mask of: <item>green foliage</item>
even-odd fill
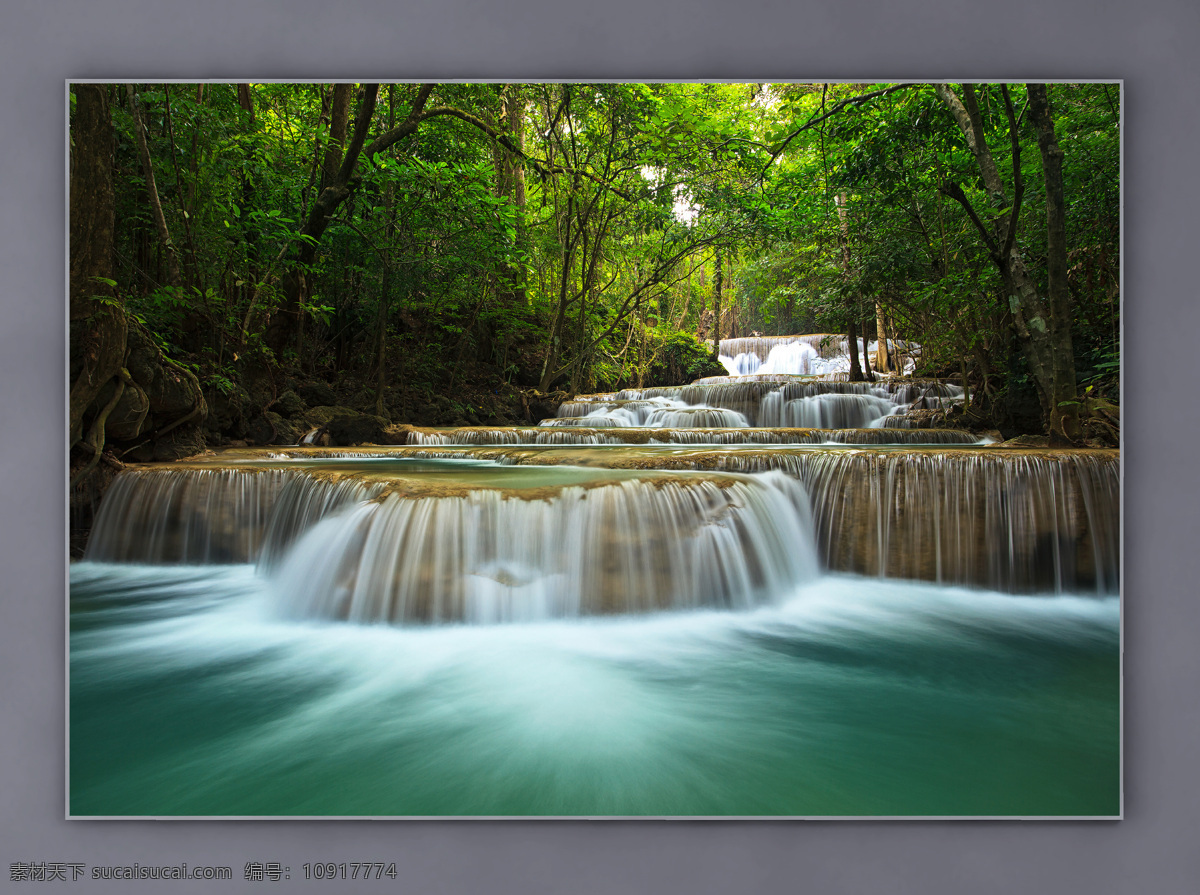
[[[956,183],[986,224],[1007,211],[982,189],[974,156],[931,87],[913,87],[829,111],[884,84],[438,84],[425,107],[456,110],[424,120],[416,133],[357,163],[349,190],[318,237],[307,232],[328,148],[332,84],[253,84],[247,110],[233,84],[136,85],[162,208],[182,266],[181,282],[172,283],[149,203],[126,90],[115,84],[109,90],[115,133],[116,273],[96,301],[123,306],[157,335],[164,350],[199,366],[206,386],[228,394],[246,364],[300,366],[308,373],[374,375],[381,344],[387,375],[414,396],[424,387],[452,391],[460,371],[481,364],[497,382],[538,385],[542,367],[559,387],[607,387],[658,376],[688,379],[713,371],[709,349],[695,335],[713,333],[715,253],[724,258],[721,333],[845,332],[851,321],[873,333],[877,307],[899,337],[922,342],[928,371],[962,369],[998,395],[1008,375],[1019,376],[1004,289],[974,224],[941,187]],[[1049,91],[1064,160],[1074,337],[1081,380],[1112,383],[1119,366],[1119,94],[1112,84],[1055,84]],[[1023,117],[1017,135],[1024,195],[1018,229],[1020,249],[1037,276],[1045,280],[1045,209],[1040,158],[1032,129]],[[976,87],[985,135],[1012,198],[1016,184],[1002,85]],[[418,85],[389,85],[381,88],[367,142],[406,119]],[[264,334],[289,306],[303,319],[303,340],[273,355]],[[523,145],[523,157],[488,135],[487,128]],[[1008,86],[1017,110],[1027,102],[1023,85]]]

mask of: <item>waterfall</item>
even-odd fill
[[[899,407],[887,399],[871,395],[837,394],[831,393],[790,400],[785,399],[782,392],[775,392],[766,396],[762,403],[759,422],[766,427],[776,426],[806,428],[850,428],[877,427]]]
[[[561,405],[557,417],[540,423],[547,427],[615,428],[653,426],[681,428],[745,427],[851,428],[885,426],[888,418],[917,409],[935,408],[941,411],[963,399],[963,388],[934,380],[901,380],[890,378],[858,383],[800,378],[790,375],[762,373],[751,376],[704,378],[686,386],[629,389],[613,394],[579,396]],[[811,346],[801,343],[800,348],[811,351]]]
[[[732,454],[721,458],[720,468],[744,470],[784,469],[805,483],[811,498],[819,552],[826,567],[865,574],[981,586],[1006,592],[1067,591],[1116,592],[1119,584],[1119,465],[1115,451],[1070,451],[1034,453],[965,451],[893,453],[855,450],[774,454]]]
[[[847,342],[844,336],[828,334],[807,334],[803,335],[722,339],[719,344],[719,359],[732,376],[763,374],[797,374],[829,377],[848,372],[850,368]],[[893,355],[903,356],[903,375],[910,375],[915,368],[915,358],[920,357],[920,344],[888,339],[888,346]],[[878,349],[878,340],[868,342],[867,351],[873,355]]]
[[[695,588],[705,605],[744,605],[745,592],[723,582],[719,600],[685,574],[677,587],[646,571],[646,556],[657,556],[673,571],[694,542],[701,496],[730,517],[745,536],[727,544],[721,568],[735,568],[737,550],[756,568],[775,550],[770,536],[760,549],[749,532],[771,532],[765,522],[745,522],[744,513],[761,516],[761,489],[786,496],[802,516],[812,515],[817,555],[830,570],[988,587],[1006,592],[1071,591],[1115,592],[1119,579],[1119,466],[1116,451],[1019,451],[960,448],[803,447],[806,430],[795,430],[799,449],[747,446],[734,452],[712,445],[685,446],[689,430],[676,430],[675,448],[665,454],[633,444],[614,454],[610,448],[563,445],[444,446],[349,450],[298,448],[276,453],[277,457],[325,457],[331,466],[296,467],[293,460],[280,459],[278,468],[152,468],[121,473],[102,505],[86,559],[113,562],[188,563],[258,562],[263,573],[276,573],[293,564],[291,550],[337,565],[312,537],[331,537],[333,520],[352,517],[363,538],[350,537],[337,522],[337,541],[357,556],[368,533],[406,514],[424,513],[433,519],[456,547],[443,549],[416,538],[409,522],[401,526],[419,563],[444,554],[467,566],[472,563],[470,526],[498,525],[515,538],[528,531],[559,540],[559,554],[607,555],[624,582],[615,592],[632,594],[634,573],[658,596],[625,602],[630,610],[688,604],[683,592]],[[475,480],[459,469],[435,479],[406,467],[366,471],[339,466],[337,458],[467,458],[524,468],[526,478],[515,482],[483,469]],[[511,573],[531,560],[503,538],[485,549]],[[557,572],[542,571],[534,591],[504,590],[506,600],[522,594],[542,606]],[[340,579],[380,581],[374,561],[356,560]],[[604,611],[580,578],[570,579],[584,612]],[[461,583],[450,602],[464,619],[486,611],[467,601]],[[935,430],[842,430],[840,435],[886,438]],[[643,553],[616,537],[603,534],[609,528],[633,534]],[[773,473],[771,481],[729,479],[727,473]],[[498,619],[516,617],[512,608],[496,611]],[[442,608],[428,608],[432,618],[444,618]],[[809,550],[803,537],[794,549]]]
[[[951,444],[976,445],[987,441],[965,430],[894,427],[888,424],[899,417],[886,417],[885,428],[728,428],[710,429],[706,428],[590,427],[582,425],[514,428],[469,427],[448,429],[409,429],[405,438],[408,445],[580,445],[603,444],[835,444]],[[337,456],[335,452],[322,451],[321,456]]]
[[[683,400],[655,395],[636,399],[607,400],[607,396],[592,396],[593,400],[583,399],[563,403],[559,409],[557,418],[542,421],[540,425],[549,427],[578,426],[593,428],[677,428],[748,427],[749,423],[745,416],[735,411],[703,404],[696,407]]]
[[[257,555],[274,501],[286,482],[302,473],[284,469],[183,468],[131,470],[119,475],[103,498],[84,557],[92,561],[167,563],[251,563]]]
[[[279,564],[274,585],[282,611],[301,617],[343,618],[360,622],[495,622],[610,613],[705,607],[746,608],[775,599],[816,574],[817,563],[801,485],[779,474],[767,478],[727,477],[717,482],[705,477],[631,480],[589,488],[569,486],[550,498],[529,500],[491,490],[474,491],[462,497],[414,499],[398,495],[359,504],[314,526]]]

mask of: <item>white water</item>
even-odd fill
[[[559,417],[541,421],[540,425],[546,427],[627,428],[747,428],[750,424],[744,415],[732,410],[704,405],[692,405],[682,400],[656,396],[633,400],[603,400],[598,396],[596,401],[584,399],[566,402],[559,407]]]
[[[828,575],[782,592],[774,604],[739,613],[694,611],[506,625],[397,627],[282,618],[270,608],[269,585],[248,566],[174,567],[82,563],[73,565],[71,809],[75,815],[547,815],[1113,814],[1117,812],[1117,598],[1023,597],[915,583]]]
[[[742,609],[767,602],[817,574],[818,566],[804,488],[792,478],[779,474],[738,477],[720,487],[700,477],[666,481],[628,480],[590,488],[568,487],[545,499],[510,498],[495,490],[478,490],[461,497],[400,498],[364,502],[321,521],[298,540],[273,573],[281,612],[298,617],[345,618],[355,622],[454,621],[481,623],[712,606]]]
[[[732,376],[776,374],[811,375],[830,377],[850,372],[850,361],[848,343],[844,338],[821,336],[787,336],[722,340],[719,359]],[[899,342],[890,339],[887,344],[895,357],[898,347],[904,362],[900,375],[912,375],[915,369],[914,357],[920,355],[920,346],[915,343]],[[879,342],[873,339],[867,343],[867,350],[873,366]],[[738,351],[738,347],[752,349]],[[859,345],[861,365],[861,339]],[[736,352],[731,355],[725,351]]]
[[[964,398],[962,387],[934,381],[902,381],[883,377],[873,382],[820,381],[764,373],[749,377],[715,377],[696,381],[687,386],[627,389],[614,395],[583,395],[560,405],[557,418],[542,421],[542,427],[615,428],[711,428],[784,427],[834,429],[884,427],[888,418],[915,408],[947,409]],[[813,351],[807,343],[784,347]]]

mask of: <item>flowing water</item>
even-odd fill
[[[249,449],[122,472],[103,501],[84,561],[71,565],[70,808],[74,816],[442,815],[919,816],[1113,816],[1120,812],[1119,459],[1116,451],[1021,451],[986,447],[966,432],[881,425],[913,408],[962,398],[951,385],[897,380],[863,384],[766,374],[578,398],[540,428],[408,429],[403,447]]]
[[[797,374],[830,376],[847,374],[850,369],[849,347],[845,336],[826,334],[722,339],[719,344],[719,359],[731,376],[762,374]],[[910,375],[922,351],[918,343],[889,339],[887,343],[890,354],[900,365],[904,375]],[[867,343],[867,352],[873,364],[880,342],[872,340]],[[862,344],[859,340],[858,347],[861,358]]]
[[[853,383],[798,375],[758,373],[750,375],[702,379],[685,386],[627,389],[613,394],[583,395],[561,405],[556,418],[542,421],[544,427],[691,429],[745,428],[751,427],[835,430],[886,427],[890,418],[917,409],[943,411],[963,399],[963,388],[935,381],[881,378],[874,382]]]
[[[913,583],[828,575],[790,589],[771,606],[744,612],[694,611],[505,625],[389,626],[286,618],[272,611],[271,583],[248,566],[157,566],[81,563],[72,568],[71,811],[78,815],[1108,815],[1118,813],[1118,603],[1116,597],[1023,597]]]

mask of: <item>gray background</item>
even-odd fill
[[[17,5],[10,0],[0,23],[0,303],[0,481],[4,528],[0,543],[0,891],[80,886],[92,891],[258,891],[282,884],[241,882],[245,861],[395,860],[399,880],[340,885],[338,891],[469,892],[818,892],[822,893],[1195,892],[1200,885],[1196,767],[1198,736],[1197,474],[1189,456],[1197,446],[1196,341],[1200,314],[1193,289],[1200,182],[1196,174],[1199,8],[1194,1],[968,3],[938,0],[907,10],[895,3],[852,0],[812,7],[761,0],[617,0],[576,10],[548,0],[490,3],[467,0],[257,2],[253,0],[55,0]],[[585,78],[672,79],[1124,78],[1126,87],[1125,416],[1125,820],[1121,822],[68,822],[63,819],[64,563],[64,79],[152,80],[168,75],[202,78]],[[233,883],[9,883],[10,861],[225,864],[235,867]]]

